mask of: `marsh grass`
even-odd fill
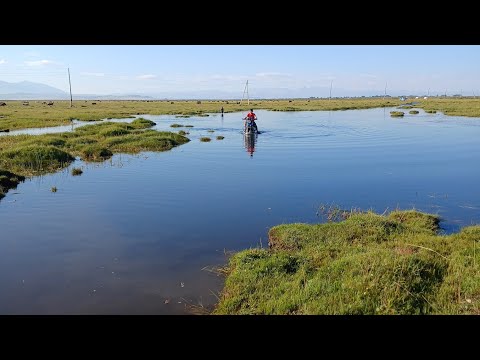
[[[169,126],[173,128],[184,127],[184,125],[179,124],[175,123],[173,124],[172,124]]]
[[[391,111],[390,113],[391,117],[402,117],[404,116],[404,112],[400,111]]]
[[[417,114],[420,112],[417,110],[411,110],[410,109],[409,114]]]
[[[71,171],[72,176],[78,176],[82,174],[83,173],[82,169],[78,168],[73,168]]]
[[[2,170],[0,168],[0,199],[1,199],[5,196],[6,192],[11,189],[15,189],[18,185],[21,182],[25,181],[25,177],[23,176],[18,175],[8,171]]]
[[[355,210],[343,220],[317,224],[280,224],[269,229],[269,249],[253,248],[238,252],[229,258],[226,282],[213,314],[480,314],[480,270],[476,258],[475,245],[480,237],[480,225],[470,226],[453,235],[439,235],[439,218],[435,215],[418,212],[414,210],[396,210],[384,215]]]
[[[211,138],[209,137],[201,137],[200,140],[202,142],[210,142],[211,140]]]
[[[57,193],[57,187],[53,186],[52,188],[51,186],[51,192],[55,193],[56,191]]]
[[[156,123],[143,119],[137,119],[129,124],[122,124],[111,122],[105,122],[80,127],[71,132],[56,134],[10,136],[3,138],[0,144],[0,168],[24,176],[34,176],[56,171],[65,167],[75,160],[76,155],[85,161],[104,161],[116,153],[138,153],[142,151],[166,151],[176,146],[186,143],[189,139],[179,134],[145,129]]]
[[[223,140],[224,138],[224,136],[220,136],[220,135],[215,138],[218,140]]]

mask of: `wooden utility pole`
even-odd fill
[[[69,82],[70,92],[70,107],[74,106],[73,105],[72,103],[73,101],[71,87],[71,83],[70,74],[69,67],[68,69]]]

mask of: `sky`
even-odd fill
[[[480,94],[480,45],[474,45],[30,45],[0,45],[0,81],[14,82],[29,81],[43,83],[69,92],[68,68],[70,73],[73,94],[137,94],[170,97],[178,96],[203,97],[220,97],[230,95],[235,98],[243,97],[247,79],[250,98],[272,98],[285,96],[316,97],[370,96],[387,94],[393,96],[416,94],[421,95],[451,95],[458,94],[469,96]]]

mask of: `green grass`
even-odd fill
[[[224,288],[213,314],[480,314],[480,271],[477,244],[480,238],[480,226],[470,226],[453,235],[439,235],[439,217],[407,209],[407,211],[394,211],[386,215],[379,215],[372,212],[352,212],[344,221],[319,224],[284,224],[272,227],[269,231],[269,249],[254,248],[241,251],[230,257],[226,270],[227,275]]]
[[[104,161],[116,153],[138,153],[144,151],[166,151],[176,146],[186,143],[189,139],[179,134],[157,131],[145,128],[155,125],[151,121],[143,119],[137,119],[130,124],[122,123],[106,122],[80,127],[71,132],[56,134],[7,136],[0,139],[0,168],[24,176],[34,176],[56,171],[69,165],[78,157],[86,161]]]
[[[211,138],[209,137],[201,137],[200,140],[202,142],[210,142],[211,140]]]
[[[71,170],[71,174],[74,176],[77,176],[82,174],[84,172],[79,168],[74,168]]]
[[[23,176],[17,175],[11,172],[3,170],[0,169],[0,200],[4,197],[6,192],[11,189],[15,189],[19,183],[25,181],[25,177]]]
[[[420,112],[417,110],[411,110],[410,109],[409,114],[417,114]]]
[[[220,135],[215,138],[218,140],[223,140],[224,138],[224,136],[220,136]]]
[[[172,101],[167,100],[149,101],[97,101],[95,106],[91,101],[74,100],[72,108],[69,101],[54,101],[53,107],[41,103],[44,101],[30,101],[30,106],[23,106],[21,101],[4,101],[8,105],[0,107],[0,130],[11,130],[28,128],[67,125],[74,119],[85,121],[96,121],[109,118],[131,118],[138,114],[165,115],[173,115],[177,117],[200,116],[208,116],[208,113],[220,113],[222,105],[225,112],[248,111],[249,108],[277,111],[328,111],[362,109],[385,107],[396,107],[404,103],[396,98],[343,98],[341,99],[295,99],[292,107],[292,99],[267,99],[250,101],[250,105],[236,101],[202,101],[199,105],[196,100]],[[480,99],[474,98],[450,98],[408,99],[418,102],[414,107],[443,112],[447,115],[480,117]]]
[[[398,111],[391,111],[390,113],[391,117],[402,117],[404,116],[404,112]]]

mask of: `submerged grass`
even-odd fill
[[[463,228],[459,233],[446,236],[438,233],[439,220],[437,216],[412,210],[404,211],[395,210],[387,215],[379,215],[372,212],[354,212],[341,221],[318,224],[284,224],[272,227],[269,231],[269,249],[255,248],[239,252],[230,257],[224,289],[213,314],[480,314],[480,274],[479,263],[475,258],[475,244],[480,238],[480,225]]]

